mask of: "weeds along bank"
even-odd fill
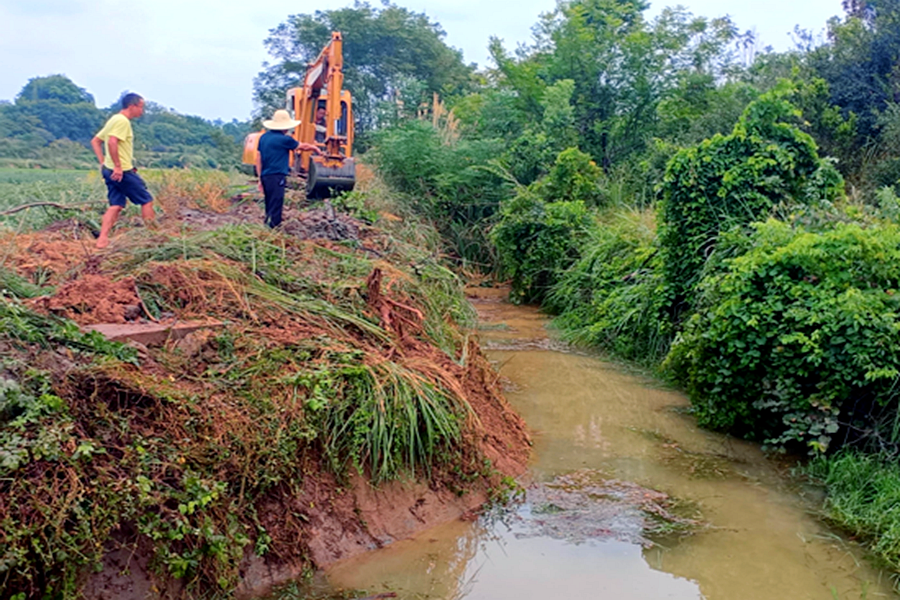
[[[831,160],[820,156],[815,140],[801,129],[804,116],[795,106],[803,88],[785,82],[750,103],[731,131],[671,152],[658,185],[656,202],[626,201],[616,171],[603,172],[574,146],[557,154],[543,175],[524,186],[513,173],[524,165],[508,152],[498,160],[481,162],[480,170],[501,179],[504,196],[478,225],[491,246],[494,274],[511,280],[513,301],[539,303],[557,316],[555,322],[565,338],[653,368],[688,392],[699,424],[816,458],[810,472],[825,483],[829,496],[826,507],[831,518],[871,541],[874,552],[900,570],[900,516],[884,507],[900,505],[898,382],[900,375],[900,233],[897,188],[885,187],[870,196],[854,192],[848,197],[844,181]],[[426,196],[413,201],[447,216],[456,199],[436,185],[448,179],[434,174],[419,178],[408,176],[397,187]],[[442,153],[465,152],[469,146],[449,143]],[[409,187],[415,181],[436,182],[429,191]],[[401,156],[390,144],[379,157],[393,157]],[[465,256],[450,239],[450,251]],[[406,169],[414,173],[420,166],[408,162]]]
[[[133,555],[130,584],[195,597],[221,596],[292,574],[387,541],[408,527],[410,508],[425,521],[475,506],[525,466],[529,442],[522,422],[504,403],[489,367],[467,330],[472,316],[456,276],[435,260],[428,227],[392,212],[378,189],[343,198],[340,207],[375,220],[374,226],[339,211],[332,219],[319,207],[289,208],[283,232],[262,228],[260,208],[248,202],[231,205],[224,176],[164,172],[151,180],[166,211],[158,231],[123,225],[110,252],[91,253],[90,218],[72,217],[33,229],[2,232],[0,316],[0,597],[77,596],[115,590],[124,567],[115,560]],[[123,345],[78,328],[98,321],[126,323],[134,318],[216,321],[215,325],[159,346]]]
[[[871,539],[875,553],[900,569],[900,545],[896,536],[900,517],[871,519],[884,501],[898,502],[896,487],[878,487],[850,475],[848,464],[861,454],[834,455],[845,447],[872,454],[859,469],[881,460],[900,482],[897,380],[900,375],[900,321],[895,293],[900,279],[900,230],[893,218],[897,200],[892,189],[883,190],[875,203],[847,200],[841,176],[818,154],[814,141],[797,127],[798,114],[786,92],[765,95],[750,105],[729,136],[720,135],[678,152],[668,164],[654,218],[646,212],[618,208],[602,215],[575,259],[553,271],[544,302],[559,315],[556,322],[570,339],[602,347],[620,356],[655,367],[688,392],[699,424],[763,442],[769,446],[819,456],[813,473],[825,476],[830,514],[842,524]],[[859,514],[853,514],[842,497],[852,489]]]

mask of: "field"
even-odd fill
[[[21,231],[43,227],[54,221],[72,217],[96,229],[106,205],[106,189],[98,171],[72,170],[0,169],[0,227]],[[182,197],[188,196],[196,199],[206,207],[222,203],[227,198],[246,189],[246,180],[241,174],[211,170],[163,169],[147,169],[140,171],[156,201],[157,209],[164,212]],[[33,203],[51,203],[68,208],[62,209],[48,205],[6,214],[2,213],[20,206]],[[130,204],[126,209],[126,215],[137,211]]]
[[[44,202],[87,209],[93,201],[99,207],[103,207],[104,189],[98,173],[94,171],[22,169],[0,169],[0,213],[25,204]],[[63,216],[59,210],[51,207],[43,207],[36,209],[21,211],[8,215],[0,214],[0,225],[19,230],[36,226]]]

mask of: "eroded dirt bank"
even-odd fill
[[[170,207],[158,230],[124,227],[108,252],[94,253],[90,233],[73,221],[34,233],[4,236],[4,267],[29,293],[3,299],[5,314],[25,315],[40,332],[32,336],[22,320],[0,340],[6,359],[0,371],[4,380],[22,383],[24,398],[35,370],[62,405],[21,423],[22,458],[2,485],[0,519],[12,525],[1,533],[19,576],[11,580],[30,596],[64,587],[90,598],[192,597],[215,590],[244,597],[260,594],[277,582],[409,536],[420,529],[476,511],[505,478],[524,472],[531,443],[523,421],[504,400],[493,369],[459,323],[468,310],[453,276],[398,233],[378,230],[348,216],[321,210],[289,210],[282,233],[272,233],[258,226],[260,208],[245,202],[218,212],[185,205]],[[140,323],[166,326],[190,320],[214,321],[217,325],[157,344],[114,346],[69,329],[58,317],[83,325]],[[58,550],[83,552],[81,563],[56,563],[48,557]],[[54,431],[53,453],[33,451],[41,431]],[[58,532],[30,541],[24,524]],[[49,555],[29,551],[31,541]]]

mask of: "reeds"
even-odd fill
[[[580,260],[563,274],[551,290],[546,303],[551,310],[559,315],[554,322],[567,340],[579,344],[599,347],[611,354],[649,366],[655,366],[665,357],[672,339],[661,319],[661,275],[656,254],[654,218],[654,211],[617,207],[604,212],[600,223],[584,246]]]

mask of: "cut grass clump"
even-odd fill
[[[418,467],[429,472],[438,452],[449,448],[460,437],[460,418],[465,416],[460,400],[416,372],[392,362],[384,362],[374,365],[359,364],[361,356],[342,367],[336,366],[311,373],[304,373],[289,379],[290,383],[311,390],[305,408],[322,433],[326,452],[336,472],[344,473],[350,465],[363,472],[369,464],[373,481],[378,482],[414,474]]]
[[[465,427],[474,423],[464,383],[478,351],[458,326],[471,318],[458,278],[438,264],[431,251],[387,234],[364,241],[379,251],[366,253],[354,246],[306,241],[256,225],[235,225],[209,232],[137,230],[90,265],[111,282],[132,276],[145,309],[154,317],[209,318],[223,324],[217,329],[196,334],[189,342],[138,350],[79,330],[77,323],[34,313],[16,299],[47,292],[12,272],[1,280],[15,298],[0,297],[0,374],[11,399],[0,410],[0,584],[36,596],[76,597],[85,573],[98,568],[112,541],[152,548],[151,565],[160,576],[181,579],[192,598],[229,594],[240,579],[240,564],[251,549],[267,561],[304,563],[304,516],[272,507],[291,506],[297,496],[320,488],[322,477],[345,484],[352,470],[375,482],[401,478],[421,479],[436,488],[486,477],[484,461]],[[79,269],[56,272],[60,285],[85,276]]]
[[[14,272],[4,268],[0,267],[0,295],[6,295],[21,299],[24,298],[33,298],[42,295],[46,290]]]
[[[815,458],[807,468],[810,475],[824,484],[827,495],[825,505],[827,517],[855,535],[865,540],[872,553],[896,570],[900,570],[900,467],[895,456],[891,457],[859,453],[854,451],[843,451],[832,456]]]

